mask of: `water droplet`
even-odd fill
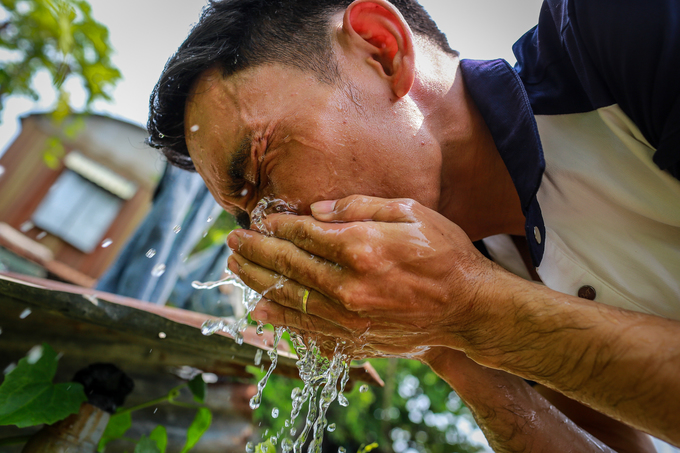
[[[218,377],[216,374],[212,373],[207,373],[207,372],[202,374],[202,378],[205,383],[208,384],[213,384],[217,382],[218,382]]]
[[[25,233],[32,229],[34,226],[33,222],[31,222],[30,220],[22,223],[19,228],[21,232]]]
[[[156,407],[153,412],[155,415],[158,410],[158,408]]]
[[[202,236],[204,239],[208,234],[208,230],[204,230]]]
[[[272,410],[271,415],[274,419],[278,418],[279,414],[279,409],[275,407]]]
[[[181,226],[179,225],[175,225],[173,228],[173,232],[176,234],[178,234],[181,230]]]
[[[156,250],[153,248],[152,248],[148,250],[145,255],[147,258],[151,258],[155,256],[156,254]]]
[[[150,349],[149,352],[149,354],[151,354],[153,350],[154,349]]]
[[[154,266],[151,272],[151,275],[155,277],[159,277],[163,275],[166,269],[166,265],[161,263]]]
[[[297,429],[294,427],[290,429],[290,434],[291,436],[295,436],[297,433]]]
[[[334,423],[332,423],[328,425],[327,430],[329,432],[334,432],[336,429],[336,424]]]
[[[341,446],[341,447],[338,448],[338,453],[346,453],[346,449],[345,448]]]
[[[12,362],[4,369],[3,374],[7,375],[8,374],[13,370],[16,368],[17,364],[13,362]]]
[[[349,405],[349,401],[348,400],[343,394],[339,394],[338,398],[338,402],[341,406],[346,407]]]
[[[97,306],[99,305],[99,301],[95,294],[84,294],[81,296],[90,302],[94,305]]]
[[[275,435],[271,437],[270,436],[269,440],[272,444],[272,445],[276,446],[278,441],[278,439]]]
[[[29,316],[32,312],[31,309],[27,308],[23,310],[20,315],[19,314],[20,319],[24,319]]]
[[[26,358],[27,362],[32,365],[36,363],[42,357],[43,353],[43,349],[42,345],[37,345],[32,348],[29,351]]]
[[[191,132],[195,132],[199,130],[199,126],[197,124],[193,124],[195,125],[191,126],[190,130]]]
[[[281,443],[281,446],[283,453],[287,453],[293,450],[293,442],[292,440],[288,438],[284,438]]]
[[[256,331],[257,335],[263,335],[264,331],[264,326],[262,323],[258,323],[257,328],[256,326]]]
[[[254,453],[254,447],[252,442],[248,442],[246,445],[245,450],[247,453]]]
[[[240,196],[244,197],[245,196],[248,194],[248,190],[249,189],[245,188],[240,192]]]
[[[47,234],[47,233],[43,231],[43,232],[40,233],[36,236],[36,240],[40,240],[44,238]]]
[[[285,420],[284,425],[286,428],[290,427],[290,420]]]
[[[224,325],[224,321],[217,319],[207,319],[203,324],[201,328],[202,335],[211,335],[219,330],[223,329]]]
[[[109,238],[107,238],[102,241],[101,246],[102,248],[106,248],[110,246],[113,242],[113,240]]]
[[[368,386],[365,384],[360,386],[359,391],[362,393],[364,393],[368,391]]]
[[[213,218],[212,216],[209,216],[207,220],[207,224],[208,223],[212,222]]]
[[[162,332],[159,332],[158,335],[158,337],[162,339],[166,338],[166,333]]]
[[[254,364],[255,366],[259,366],[261,362],[262,354],[263,351],[260,349],[258,349],[255,355],[254,360]]]
[[[260,408],[259,407],[261,403],[261,395],[256,394],[256,395],[251,398],[249,402],[249,404],[250,408],[254,410],[258,408]]]

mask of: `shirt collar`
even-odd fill
[[[460,65],[465,84],[492,135],[496,146],[509,172],[520,199],[523,212],[526,218],[525,230],[534,266],[539,267],[543,255],[545,242],[545,225],[536,196],[545,167],[543,152],[533,112],[527,95],[519,76],[505,60],[498,59],[489,61],[469,60],[461,60]]]

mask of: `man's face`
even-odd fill
[[[225,79],[215,70],[204,73],[195,84],[185,110],[185,131],[188,150],[196,168],[220,206],[233,213],[239,208],[250,213],[260,199],[266,196],[283,199],[300,214],[308,214],[310,203],[359,194],[388,198],[410,197],[429,207],[436,208],[439,196],[441,153],[437,144],[423,125],[423,117],[410,99],[395,101],[378,77],[358,77],[350,96],[345,89],[319,82],[313,74],[276,64],[249,69]]]

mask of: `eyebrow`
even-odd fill
[[[241,191],[246,181],[245,175],[249,158],[251,154],[251,147],[252,139],[250,135],[246,135],[241,141],[233,154],[229,163],[228,172],[229,177],[228,188],[231,194],[236,195],[236,193]]]

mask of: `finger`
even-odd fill
[[[362,324],[366,323],[359,319],[357,314],[349,311],[344,307],[317,291],[309,288],[291,279],[287,279],[281,275],[249,261],[241,256],[234,254],[229,257],[228,262],[229,269],[240,277],[244,283],[268,299],[272,300],[285,307],[303,312],[303,305],[305,290],[309,291],[306,306],[306,314],[313,315],[330,321],[335,324],[335,320],[342,319],[346,322],[352,322]]]
[[[322,318],[312,315],[305,315],[300,311],[283,306],[267,298],[263,298],[257,305],[251,316],[254,320],[275,325],[284,326],[304,332],[308,332],[319,335],[336,338],[343,339],[347,341],[351,340],[353,336],[351,332]]]
[[[227,243],[234,252],[231,256],[240,256],[251,262],[261,266],[300,283],[305,286],[316,289],[330,298],[336,298],[339,290],[340,274],[340,267],[336,264],[321,257],[316,256],[298,247],[292,242],[274,237],[270,237],[248,230],[236,230],[229,234]]]
[[[387,199],[358,195],[354,195],[338,200],[330,200],[313,203],[311,207],[313,217],[324,222],[346,222],[361,221],[394,222],[412,222],[417,221],[412,209],[419,204],[412,199]]]

